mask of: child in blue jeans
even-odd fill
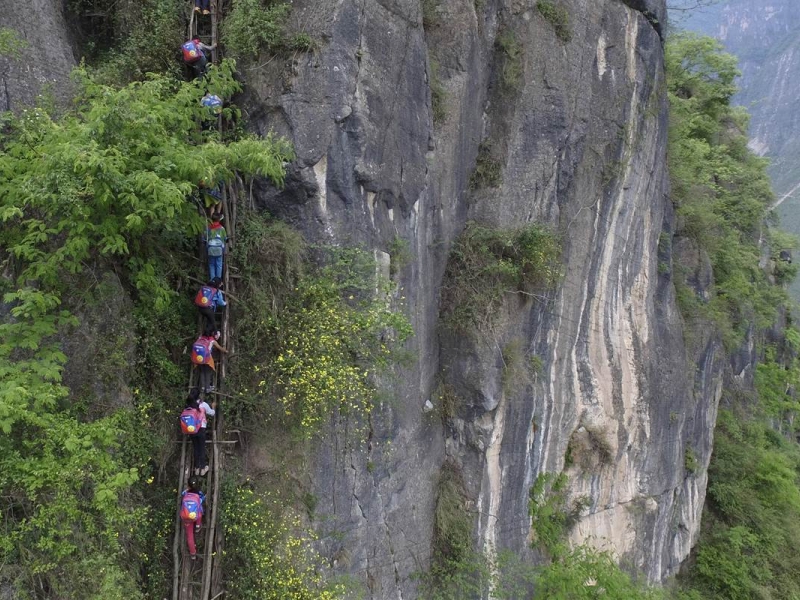
[[[225,253],[227,238],[227,233],[221,222],[222,217],[219,213],[215,213],[212,217],[212,221],[206,231],[205,239],[207,251],[209,270],[209,278],[213,279],[217,278],[221,280],[223,271],[223,257]]]

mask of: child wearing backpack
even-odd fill
[[[210,46],[203,43],[200,39],[196,37],[182,44],[182,49],[183,59],[185,63],[191,66],[194,71],[196,77],[202,79],[206,72],[208,61],[205,52],[216,48],[215,44]]]
[[[215,371],[215,364],[213,356],[213,350],[216,349],[224,354],[228,351],[216,341],[220,338],[220,332],[206,331],[204,335],[200,336],[194,343],[192,347],[192,362],[195,367],[199,368],[200,372],[199,374],[200,388],[202,392],[210,392],[214,390],[212,383],[213,374]]]
[[[206,231],[204,241],[206,242],[210,279],[218,278],[222,280],[223,261],[227,240],[227,234],[225,229],[221,223],[222,217],[219,213],[215,213],[212,217],[212,221]]]
[[[207,416],[215,416],[216,402],[210,406],[199,398],[200,393],[198,388],[192,388],[186,400],[185,406],[180,416],[180,424],[182,433],[189,436],[193,444],[194,468],[194,475],[204,476],[208,471],[205,443],[206,444]]]
[[[192,560],[196,560],[196,555],[195,533],[199,532],[202,526],[203,506],[205,499],[205,495],[200,489],[200,480],[193,476],[188,480],[188,488],[182,492],[180,512],[180,517],[184,527],[189,551]]]
[[[217,307],[224,307],[227,305],[222,292],[222,281],[216,277],[200,288],[195,297],[194,302],[204,320],[204,331],[216,332],[216,322],[215,315]]]

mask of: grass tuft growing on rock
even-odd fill
[[[542,16],[553,28],[558,38],[564,42],[570,42],[572,34],[568,9],[552,0],[537,0],[536,7],[538,11]]]
[[[446,98],[447,100],[447,93],[441,81],[440,74],[440,64],[434,60],[430,60],[430,73],[429,82],[431,93],[431,106],[433,121],[436,125],[441,124],[446,119],[447,113]]]
[[[499,52],[502,64],[500,75],[501,90],[505,93],[510,94],[519,91],[522,86],[524,74],[523,61],[523,51],[522,46],[511,29],[505,28],[498,35],[495,41],[495,49]]]
[[[490,142],[485,141],[480,144],[476,161],[476,165],[470,177],[469,184],[470,189],[474,190],[498,187],[502,180],[502,166],[499,161],[493,157],[493,147]]]
[[[565,468],[576,464],[585,472],[590,472],[604,465],[610,464],[614,456],[613,447],[609,441],[607,432],[604,427],[584,426],[575,431],[570,438],[565,459]]]

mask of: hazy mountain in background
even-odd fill
[[[728,51],[739,57],[742,76],[736,102],[748,108],[751,114],[751,148],[759,154],[771,158],[770,172],[779,205],[778,210],[783,228],[800,236],[800,0],[731,0],[686,13],[675,11],[670,15],[674,26],[713,36],[721,40]],[[800,284],[794,283],[793,291],[794,298],[800,298]]]

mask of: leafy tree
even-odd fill
[[[702,535],[684,582],[708,599],[793,598],[800,594],[800,493],[797,483],[800,473],[800,447],[775,432],[766,424],[726,410],[721,412],[717,424],[714,453],[710,466],[707,505],[704,513]]]
[[[25,41],[21,39],[14,29],[3,27],[5,28],[0,28],[0,57],[9,57],[18,61],[21,57],[21,51],[28,45]]]
[[[595,550],[587,546],[579,546],[542,569],[535,580],[536,598],[552,600],[591,600],[603,598],[633,600],[656,600],[664,597],[662,592],[638,583],[620,569],[613,556],[608,553]]]
[[[279,0],[266,3],[262,0],[234,0],[230,13],[223,22],[222,31],[226,47],[233,57],[240,59],[256,60],[261,49],[275,50],[284,46],[287,42],[285,27],[291,6],[287,3]]]
[[[273,137],[235,141],[227,145],[214,138],[197,136],[202,90],[198,83],[178,83],[156,75],[119,89],[101,85],[84,70],[75,71],[78,94],[73,109],[58,119],[40,108],[27,111],[9,121],[8,133],[0,145],[0,216],[4,232],[0,247],[3,262],[6,316],[0,327],[0,495],[3,501],[0,565],[19,590],[33,597],[95,597],[99,573],[102,598],[139,598],[136,562],[126,560],[135,545],[135,529],[145,512],[130,487],[140,478],[141,457],[127,445],[132,440],[131,409],[122,409],[92,421],[67,401],[68,393],[61,380],[65,357],[59,342],[77,323],[62,307],[75,277],[92,262],[116,270],[156,312],[168,307],[175,294],[168,286],[162,259],[177,242],[202,230],[204,220],[189,198],[199,181],[229,180],[236,171],[268,177],[279,185],[292,151],[287,142]],[[212,70],[206,82],[212,92],[227,97],[237,90],[230,63]]]
[[[669,38],[666,49],[667,76],[670,106],[669,161],[674,202],[680,219],[679,234],[692,238],[709,255],[713,268],[714,280],[710,302],[699,301],[686,294],[680,294],[685,317],[698,310],[716,323],[729,349],[739,343],[750,323],[763,328],[774,320],[777,308],[787,303],[784,290],[768,284],[766,272],[760,266],[760,238],[773,197],[766,169],[766,161],[753,155],[747,148],[747,113],[730,105],[730,99],[736,90],[734,82],[738,74],[735,57],[722,52],[720,44],[713,39],[689,34],[678,34]]]

